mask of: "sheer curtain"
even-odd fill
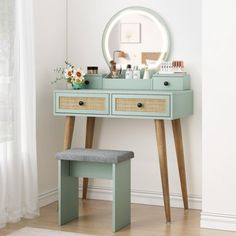
[[[0,227],[4,227],[6,223],[19,221],[21,217],[30,218],[38,215],[38,193],[37,170],[36,147],[36,133],[35,84],[34,63],[33,40],[33,11],[32,0],[0,0]]]

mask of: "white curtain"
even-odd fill
[[[0,228],[5,226],[9,222],[18,222],[22,217],[31,218],[39,214],[38,207],[38,191],[37,170],[36,147],[36,137],[35,80],[33,42],[33,11],[32,0],[0,0]]]

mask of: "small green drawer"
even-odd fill
[[[190,79],[188,75],[184,76],[164,76],[158,75],[160,76],[154,76],[153,79],[153,89],[156,90],[177,90],[186,90],[190,89]]]
[[[109,114],[109,94],[95,94],[97,93],[92,94],[80,93],[82,94],[72,93],[56,93],[55,96],[55,113],[72,114],[96,114],[105,115]]]
[[[139,95],[129,94],[131,95],[124,94],[126,95],[120,94],[112,94],[112,115],[124,116],[157,117],[168,117],[171,115],[170,112],[170,96],[168,95]]]
[[[89,74],[85,75],[86,82],[87,80],[86,87],[84,88],[89,89],[101,89],[103,85],[102,86],[103,80],[104,75],[102,74],[98,74],[96,75],[92,74]]]

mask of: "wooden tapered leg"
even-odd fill
[[[94,133],[95,121],[95,117],[87,117],[86,135],[86,139],[85,146],[87,148],[92,148],[93,142]]]
[[[67,116],[65,121],[64,138],[64,150],[72,148],[71,147],[72,140],[74,127],[75,118],[74,116]]]
[[[94,133],[95,121],[95,117],[87,117],[86,134],[85,147],[88,148],[92,148],[93,142]],[[87,198],[88,180],[88,178],[83,178],[83,193],[82,198],[85,199]]]
[[[176,151],[177,158],[178,164],[179,173],[181,185],[183,200],[185,210],[186,209],[188,209],[188,196],[187,191],[186,176],[184,158],[184,154],[183,145],[181,128],[181,124],[180,119],[175,119],[177,120],[172,120],[172,127],[174,136]]]
[[[168,175],[167,158],[166,149],[165,130],[164,124],[164,120],[155,120],[156,135],[157,143],[159,158],[160,168],[162,185],[164,201],[165,213],[166,217],[166,221],[169,222],[171,221],[170,204],[169,190]]]

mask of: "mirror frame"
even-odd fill
[[[161,54],[161,56],[158,60],[156,64],[154,64],[153,69],[157,69],[162,60],[163,61],[168,60],[170,54],[171,48],[171,44],[170,33],[166,23],[165,22],[161,16],[156,12],[148,8],[136,6],[125,8],[124,8],[114,15],[108,22],[105,27],[102,38],[102,47],[103,55],[108,66],[110,66],[110,61],[114,59],[110,55],[110,54],[108,46],[109,36],[111,31],[113,27],[123,16],[128,15],[131,11],[135,12],[140,13],[143,15],[145,15],[154,20],[156,24],[161,26],[162,34],[164,38],[166,52]]]

